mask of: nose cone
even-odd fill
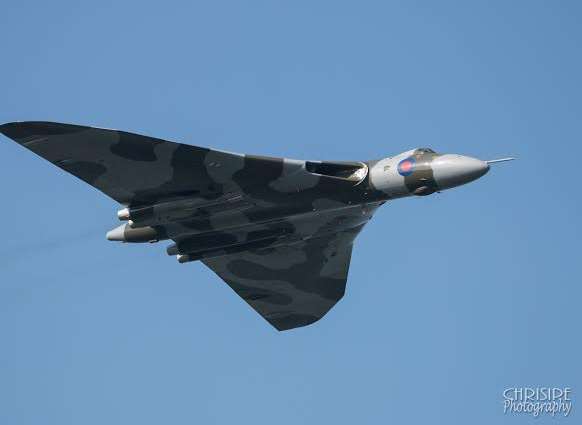
[[[432,164],[433,172],[435,180],[439,189],[446,189],[462,185],[468,183],[477,179],[485,174],[489,171],[489,166],[487,162],[475,158],[458,155],[442,155],[434,159]]]

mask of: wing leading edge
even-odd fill
[[[213,199],[230,191],[235,191],[261,183],[267,173],[280,173],[283,161],[277,158],[253,157],[172,142],[122,131],[50,122],[13,122],[0,125],[0,132],[46,160],[89,184],[124,205],[134,205],[151,204],[164,199],[180,197],[198,197],[202,199]],[[259,166],[263,174],[255,172]],[[239,177],[243,169],[247,172]]]

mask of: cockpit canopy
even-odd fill
[[[415,151],[420,154],[425,153],[436,153],[435,151],[429,148],[419,148]]]

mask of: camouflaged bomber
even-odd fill
[[[322,318],[344,295],[353,244],[358,234],[380,205],[389,200],[414,195],[423,196],[470,182],[487,173],[490,163],[508,160],[484,161],[460,155],[438,154],[430,149],[420,148],[377,161],[359,162],[307,161],[238,154],[171,142],[127,132],[48,122],[16,122],[0,125],[1,132],[31,151],[96,188],[124,206],[118,213],[118,218],[126,223],[107,233],[108,240],[127,242],[153,242],[170,239],[174,242],[167,248],[168,255],[175,255],[180,263],[200,260],[220,277],[255,310],[278,330],[286,330],[310,324]]]

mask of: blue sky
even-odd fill
[[[346,297],[319,323],[299,330],[278,334],[211,272],[198,263],[179,265],[160,245],[122,245],[105,241],[104,232],[117,225],[115,202],[2,137],[0,141],[3,242],[0,248],[0,424],[18,424],[367,423],[526,424],[530,416],[503,416],[502,391],[511,386],[568,386],[574,388],[574,412],[570,418],[540,418],[535,423],[574,423],[579,421],[582,346],[579,337],[581,288],[579,159],[582,155],[582,55],[582,7],[577,1],[417,2],[374,1],[38,2],[8,0],[2,4],[0,88],[0,121],[52,120],[128,130],[180,142],[241,152],[297,158],[343,160],[380,158],[420,146],[487,159],[516,154],[520,161],[500,165],[476,183],[431,197],[401,200],[384,206],[356,241]]]

